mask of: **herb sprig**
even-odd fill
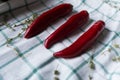
[[[89,76],[89,80],[92,80],[93,78],[90,74]]]
[[[115,61],[119,61],[120,63],[120,56],[116,57],[113,57],[112,60]]]
[[[112,45],[116,48],[120,48],[120,45],[118,44],[117,44]]]
[[[58,68],[58,64],[56,68],[54,71],[54,80],[60,80],[58,76],[60,75],[60,73],[57,68]]]
[[[95,65],[93,60],[93,56],[91,56],[89,63],[90,69],[95,70]]]
[[[16,36],[12,38],[8,38],[6,42],[6,44],[10,44],[11,42],[17,38],[21,38],[23,34],[24,30],[21,31],[23,32],[18,33],[17,36]]]
[[[2,21],[1,25],[4,25],[13,31],[15,31],[15,29],[13,28],[23,25],[26,26],[21,28],[22,31],[17,34],[18,35],[12,38],[8,38],[6,42],[6,44],[10,44],[11,42],[17,38],[21,38],[24,32],[27,28],[38,16],[37,12],[36,14],[35,12],[31,17],[26,19],[20,23],[19,24],[15,24],[11,26],[8,22],[8,16],[6,14],[3,18],[3,23]]]
[[[95,67],[94,58],[92,54],[89,61],[90,73],[88,77],[89,79],[90,80],[94,79],[93,78],[93,74],[92,74],[95,69],[97,69]]]

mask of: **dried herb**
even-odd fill
[[[19,37],[19,38],[23,36],[22,35],[23,32],[19,33],[18,34],[18,35],[12,38],[8,38],[6,42],[6,44],[10,44],[13,40]]]
[[[19,33],[18,34],[16,37],[16,38],[19,37],[19,38],[22,37],[23,32]]]
[[[119,60],[117,61],[120,61],[120,57],[116,58]]]
[[[14,24],[13,27],[17,27],[23,25],[25,25],[25,23],[21,23],[19,24]]]
[[[55,70],[54,73],[55,75],[59,75],[61,73],[57,70]]]
[[[95,70],[95,65],[93,61],[94,60],[90,60],[90,68],[94,70]]]
[[[25,22],[27,24],[29,24],[34,20],[30,19],[26,19]]]
[[[113,50],[110,48],[108,48],[108,51],[111,52]]]
[[[116,48],[120,48],[119,44],[114,44],[115,49]]]
[[[11,45],[7,44],[7,48],[8,47],[12,49],[16,52],[16,55],[20,55],[19,54],[16,48],[12,47]],[[21,56],[22,56],[22,55],[21,54]]]
[[[4,15],[3,18],[3,20],[0,24],[0,26],[3,26],[4,25],[14,31],[16,30],[12,27],[11,26],[9,22],[8,24],[8,18],[9,16],[8,15]]]
[[[120,56],[112,58],[112,61],[120,61]]]
[[[95,70],[95,65],[93,61],[94,57],[92,55],[89,62],[89,64],[91,69],[94,70]]]
[[[90,74],[89,76],[89,80],[92,80],[93,78]]]
[[[14,31],[15,31],[14,27],[17,27],[21,25],[27,25],[26,27],[21,28],[22,32],[20,32],[17,34],[18,35],[12,38],[7,39],[6,43],[7,45],[11,43],[14,39],[22,37],[22,35],[27,28],[28,27],[27,26],[33,22],[34,19],[38,17],[38,15],[36,13],[32,15],[32,18],[25,19],[24,21],[18,24],[14,24],[13,27],[7,22],[8,20],[8,16],[6,14],[3,18],[3,23],[0,24],[1,26],[3,24],[4,25]]]
[[[5,25],[7,25],[5,26],[13,30],[14,31],[15,31],[14,27],[17,27],[21,25],[27,25],[27,26],[33,22],[33,20],[37,18],[38,16],[37,12],[36,14],[35,12],[32,16],[32,18],[25,19],[24,21],[19,24],[14,24],[12,28],[11,26],[8,22],[8,15],[4,15],[3,18],[3,22],[0,23],[0,26]]]
[[[117,61],[117,59],[116,58],[112,58],[113,61]]]
[[[54,80],[61,80],[57,77],[54,77]]]
[[[20,29],[24,30],[22,31],[25,31],[27,28],[24,27]]]
[[[54,77],[55,75],[54,80],[60,80],[58,76],[60,75],[60,73],[57,69],[59,65],[57,65],[56,69],[54,71]]]
[[[16,30],[12,27],[11,26],[9,23],[4,23],[4,25],[13,31],[14,31]]]
[[[9,44],[12,42],[13,38],[8,38],[10,39],[7,39],[6,43]]]
[[[32,16],[32,18],[33,20],[37,18],[38,16],[37,12],[36,14],[35,12]]]

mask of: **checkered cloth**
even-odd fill
[[[74,9],[73,13],[65,17],[58,21],[54,24],[49,26],[46,30],[37,36],[33,38],[27,40],[22,37],[16,37],[8,46],[6,43],[7,40],[14,37],[20,33],[22,28],[26,26],[24,25],[20,25],[19,27],[15,27],[13,31],[11,28],[9,28],[4,25],[0,27],[0,80],[54,80],[55,77],[57,77],[61,80],[119,80],[120,78],[120,65],[119,58],[118,59],[117,61],[113,61],[114,56],[115,57],[119,57],[120,52],[120,46],[119,48],[120,42],[120,30],[119,26],[120,20],[120,13],[119,9],[116,9],[116,7],[106,2],[110,0],[102,1],[104,0],[10,0],[10,1],[0,4],[0,19],[2,19],[4,15],[8,15],[9,19],[8,18],[8,23],[11,25],[19,24],[20,23],[26,19],[30,18],[32,14],[36,13],[40,15],[41,14],[45,11],[48,10],[53,7],[62,3],[69,3],[73,4],[74,8]],[[89,26],[93,24],[93,23],[98,20],[102,20],[106,22],[106,27],[93,46],[93,48],[84,54],[82,56],[71,59],[64,59],[60,58],[58,59],[53,57],[53,53],[71,45],[77,38],[89,28]],[[84,28],[79,29],[78,34],[74,34],[66,39],[62,41],[57,43],[49,49],[46,49],[43,44],[45,39],[70,17],[75,12],[79,12],[82,10],[87,10],[90,14],[90,22],[87,27],[82,27]],[[93,57],[92,62],[94,65],[95,69],[91,69],[90,64],[91,57]],[[59,75],[55,75],[54,72],[57,69],[60,73]],[[117,0],[112,0],[115,1],[119,1]]]

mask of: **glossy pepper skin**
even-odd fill
[[[46,48],[49,48],[54,44],[59,41],[64,39],[64,38],[68,36],[72,33],[77,29],[78,29],[83,26],[87,23],[89,19],[89,15],[87,11],[86,10],[82,10],[82,11],[72,16],[62,25],[56,30],[45,40],[44,44]]]
[[[31,38],[39,34],[44,30],[51,24],[57,20],[58,19],[67,15],[72,12],[73,6],[72,5],[67,3],[62,3],[64,4],[61,4],[47,11],[42,14],[36,19],[32,22],[32,23],[28,28],[25,33],[25,36],[23,37],[27,38]]]
[[[85,53],[85,49],[86,50],[90,47],[93,42],[94,44],[95,39],[99,36],[97,35],[101,35],[99,34],[103,31],[105,24],[102,20],[97,21],[95,24],[92,25],[90,29],[87,30],[89,31],[87,31],[73,43],[73,44],[66,48],[53,54],[55,57],[68,58],[73,58],[79,56],[83,54],[84,51]]]

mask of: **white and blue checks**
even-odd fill
[[[10,1],[0,4],[0,21],[2,20],[4,15],[8,15],[8,22],[11,26],[20,23],[26,19],[31,17],[32,14],[36,13],[40,15],[40,14],[49,9],[52,8],[57,5],[63,3],[69,3],[73,4],[74,12],[79,12],[82,10],[87,10],[90,14],[90,24],[88,24],[88,28],[80,28],[78,34],[73,35],[64,40],[63,41],[56,44],[49,49],[46,49],[43,44],[46,37],[56,29],[68,19],[72,14],[65,17],[58,21],[54,24],[50,26],[44,32],[33,38],[29,39],[28,40],[23,38],[23,36],[20,38],[14,38],[11,43],[7,47],[6,41],[10,38],[14,37],[20,33],[22,28],[26,26],[25,25],[21,25],[18,27],[14,27],[15,31],[10,28],[6,27],[6,25],[0,26],[0,80],[54,80],[55,74],[54,76],[54,71],[56,68],[60,72],[59,76],[58,76],[60,80],[90,80],[90,76],[92,76],[92,80],[120,80],[120,62],[118,61],[113,61],[114,56],[115,57],[119,57],[120,55],[120,23],[120,11],[113,6],[112,6],[104,0],[8,0]],[[106,22],[105,30],[103,32],[96,41],[93,47],[94,48],[81,56],[73,59],[64,59],[60,58],[58,59],[53,57],[52,54],[57,51],[61,50],[73,43],[81,34],[89,28],[89,26],[99,19],[100,19]],[[91,58],[92,55],[93,57],[93,61],[95,66],[95,70],[91,70],[89,64],[90,66],[89,62]]]

